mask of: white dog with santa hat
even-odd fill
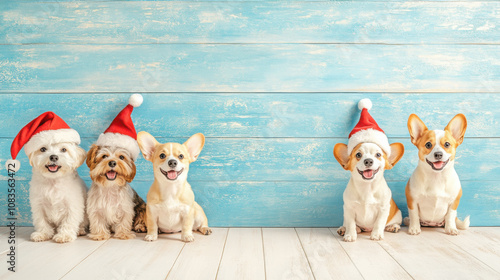
[[[31,234],[31,241],[39,242],[52,239],[56,242],[63,243],[74,241],[79,234],[83,235],[88,224],[85,214],[86,185],[77,173],[77,168],[83,164],[86,156],[85,150],[79,147],[80,137],[77,131],[71,128],[58,116],[52,112],[45,112],[22,128],[14,140],[11,147],[11,153],[13,160],[8,160],[6,165],[9,169],[17,171],[20,166],[19,161],[14,159],[23,147],[31,165],[33,174],[30,184],[30,201],[35,232]]]

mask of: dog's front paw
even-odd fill
[[[109,233],[102,233],[98,234],[88,234],[88,237],[93,240],[98,241],[107,240],[111,237]]]
[[[38,232],[33,232],[30,237],[31,240],[35,242],[41,242],[49,240],[53,237],[52,236],[46,233]]]
[[[353,234],[345,233],[343,240],[346,242],[352,242],[356,241],[357,237],[357,234]]]
[[[417,235],[421,233],[421,231],[420,227],[409,227],[408,232],[411,235]]]
[[[138,233],[143,233],[147,231],[147,229],[145,225],[141,223],[139,223],[134,226],[134,231]]]
[[[137,236],[131,232],[119,232],[114,234],[114,238],[122,239],[123,240],[133,239]]]
[[[198,230],[203,234],[205,235],[209,235],[213,232],[212,231],[209,227],[202,227]]]
[[[385,231],[396,233],[399,232],[400,228],[400,226],[396,224],[392,224],[394,225],[389,225],[385,227]]]
[[[83,236],[87,234],[87,232],[85,228],[83,227],[79,229],[78,236]]]
[[[451,228],[451,227],[449,228],[445,227],[445,233],[451,235],[458,235],[458,231],[457,228]]]
[[[68,234],[58,233],[53,238],[54,241],[58,243],[66,243],[74,241],[77,238],[76,235],[72,235]]]
[[[342,227],[339,227],[337,231],[338,235],[343,236],[345,235],[346,230],[344,226],[340,226]]]
[[[383,240],[384,236],[383,232],[381,233],[382,232],[377,232],[373,231],[371,234],[370,239],[376,241],[378,241]]]
[[[144,239],[146,241],[150,241],[148,242],[155,241],[156,241],[158,237],[157,233],[156,235],[154,234],[149,234],[145,236]]]
[[[191,234],[181,234],[181,240],[185,242],[193,242],[194,240],[194,236]]]

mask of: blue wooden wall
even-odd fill
[[[410,142],[406,124],[409,114],[416,113],[432,128],[443,128],[456,113],[465,113],[469,124],[464,143],[458,150],[456,168],[462,180],[463,196],[458,212],[460,217],[470,215],[473,226],[500,226],[500,46],[500,3],[487,1],[400,2],[356,1],[102,1],[81,2],[65,1],[0,1],[0,166],[10,157],[10,144],[20,128],[44,111],[53,110],[82,135],[82,147],[87,149],[127,102],[130,93],[142,92],[145,102],[132,113],[137,130],[145,130],[158,137],[160,141],[184,141],[192,134],[202,131],[208,139],[198,161],[193,164],[189,177],[198,201],[204,208],[212,226],[339,226],[342,222],[342,194],[349,177],[332,156],[334,143],[346,142],[348,134],[359,118],[356,104],[361,98],[370,97],[374,104],[371,113],[392,141],[405,144],[406,154],[394,169],[385,173],[396,202],[406,215],[405,184],[417,163],[417,150]],[[23,166],[17,176],[19,224],[31,225],[28,191],[31,169],[22,151],[19,157]],[[140,157],[137,163],[138,173],[132,185],[144,198],[152,181],[152,165]],[[0,174],[0,206],[6,203],[7,173]],[[88,168],[82,165],[78,171],[89,184]],[[7,210],[0,210],[0,224],[6,224]]]

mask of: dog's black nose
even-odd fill
[[[443,156],[443,153],[441,152],[435,152],[434,156],[436,160],[441,160]]]
[[[58,156],[56,155],[51,155],[50,157],[50,161],[54,162],[58,161]]]
[[[177,161],[175,160],[169,160],[168,162],[168,166],[172,168],[175,168],[177,165]]]
[[[371,167],[373,164],[373,159],[365,159],[364,161],[364,165],[367,167]]]
[[[110,161],[108,164],[108,166],[112,168],[116,166],[116,162],[114,161]]]

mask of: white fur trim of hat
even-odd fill
[[[58,129],[56,130],[45,130],[38,133],[32,136],[30,140],[24,145],[24,151],[28,156],[35,151],[43,147],[43,146],[47,146],[51,144],[64,143],[73,143],[79,145],[81,141],[79,133],[73,129]]]
[[[126,149],[130,154],[133,160],[136,160],[140,152],[140,150],[136,140],[129,136],[117,133],[113,133],[107,132],[109,133],[102,133],[98,138],[95,144],[98,146],[109,147],[118,147]]]
[[[348,143],[348,154],[351,154],[352,150],[360,143],[373,143],[377,145],[390,157],[391,151],[390,145],[386,134],[380,131],[371,128],[369,129],[362,130],[354,134],[349,138]]]

